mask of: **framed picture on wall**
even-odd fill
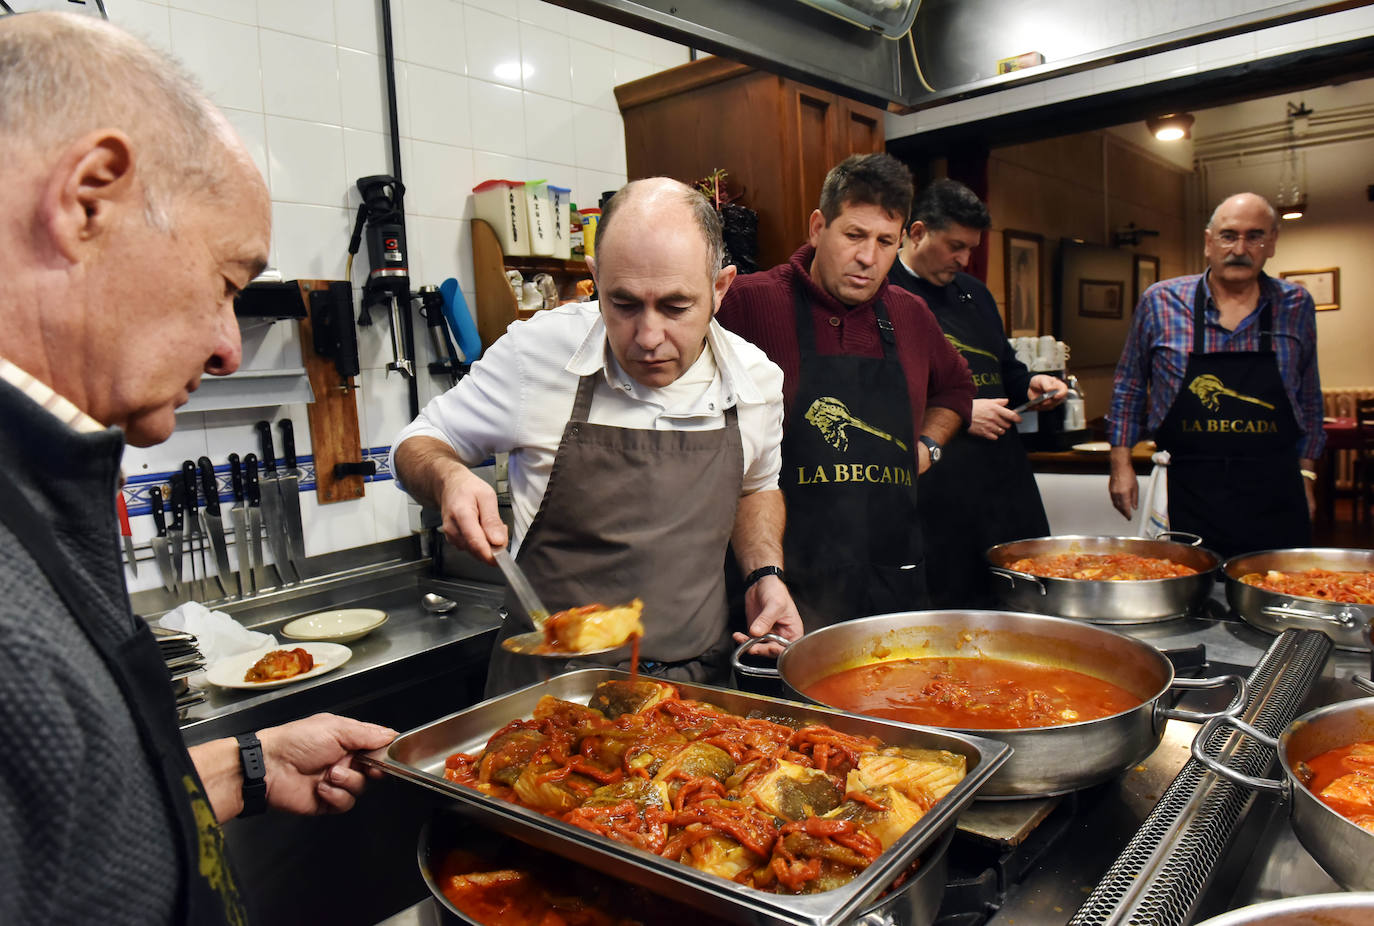
[[[1079,279],[1079,315],[1092,318],[1121,319],[1123,315],[1124,282],[1090,279]]]
[[[1304,287],[1311,294],[1317,311],[1335,310],[1339,309],[1339,268],[1331,268],[1320,270],[1284,271],[1279,274],[1281,278]]]
[[[1009,337],[1035,337],[1041,333],[1041,276],[1043,237],[1033,233],[1007,229],[1003,233],[1006,329]]]
[[[1150,286],[1159,281],[1160,271],[1160,258],[1154,256],[1133,254],[1134,286],[1132,298],[1132,313],[1139,302],[1141,297]]]

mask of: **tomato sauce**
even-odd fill
[[[1308,788],[1321,801],[1335,811],[1363,828],[1374,832],[1374,742],[1357,743],[1331,750],[1300,764],[1299,772]]]
[[[827,677],[807,687],[804,694],[822,703],[857,713],[911,723],[960,729],[999,730],[1055,726],[1107,717],[1139,706],[1144,700],[1114,684],[1068,669],[993,658],[923,658],[894,660],[852,668]]]

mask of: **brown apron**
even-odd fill
[[[638,597],[644,600],[641,670],[665,678],[708,684],[726,681],[731,644],[727,629],[723,562],[743,483],[743,450],[734,406],[726,410],[724,428],[701,431],[669,431],[623,428],[587,422],[598,372],[581,377],[571,417],[564,430],[544,496],[516,557],[547,608],[554,611],[595,602],[616,606]],[[527,614],[508,591],[505,608],[508,614],[490,661],[486,690],[488,698],[572,669],[598,665],[629,666],[624,650],[562,663],[506,652],[499,641],[534,628]]]

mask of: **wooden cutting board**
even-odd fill
[[[331,280],[299,280],[298,284],[307,309],[306,316],[298,321],[302,359],[316,400],[307,406],[315,473],[317,503],[324,504],[361,498],[365,495],[364,477],[360,475],[338,478],[333,474],[337,463],[363,462],[359,422],[356,403],[356,387],[351,380],[341,378],[332,360],[316,353],[309,309],[309,292],[316,289],[327,289]]]

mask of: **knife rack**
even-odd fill
[[[307,406],[315,473],[315,488],[318,504],[325,504],[362,498],[365,493],[364,477],[360,475],[341,476],[338,464],[362,464],[363,458],[354,384],[351,377],[342,377],[332,359],[316,352],[312,320],[308,311],[299,319],[301,355],[316,399]],[[332,280],[298,280],[301,301],[308,308],[312,291],[327,291]]]

